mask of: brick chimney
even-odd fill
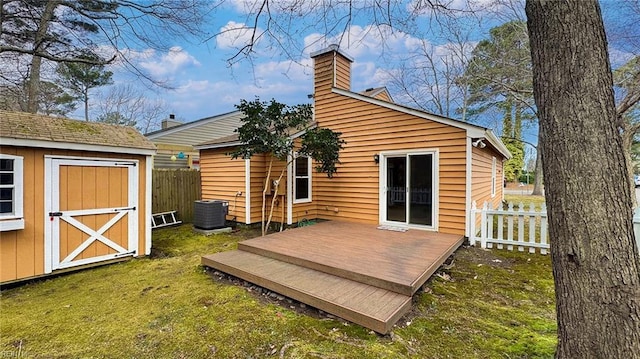
[[[311,58],[314,59],[314,96],[317,97],[330,92],[332,87],[334,87],[346,90],[350,90],[350,68],[353,61],[351,57],[340,50],[338,45],[334,44],[324,49],[311,53]]]
[[[175,115],[174,114],[170,114],[168,119],[166,119],[162,120],[161,124],[161,128],[164,129],[165,129],[177,126],[182,124],[182,122],[175,119]]]

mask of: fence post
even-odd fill
[[[513,237],[513,216],[514,206],[513,202],[509,202],[508,207],[508,214],[509,212],[508,221],[507,236],[508,241],[513,242],[514,238]],[[509,245],[508,244],[507,249],[511,251],[513,250],[513,245]]]
[[[498,218],[497,229],[497,239],[499,240],[503,240],[504,238],[504,225],[503,220],[504,214],[504,210],[501,203],[501,205],[497,209],[499,213],[497,214]],[[499,249],[503,249],[503,244],[498,242],[497,247]]]
[[[484,201],[483,206],[481,212],[481,248],[486,248],[487,230],[487,213],[488,203]]]
[[[522,243],[523,241],[524,243],[524,205],[521,201],[519,204],[518,215],[518,242]],[[524,247],[522,245],[518,246],[518,251],[524,251]]]
[[[543,203],[541,209],[541,228],[540,232],[541,244],[547,244],[547,213],[546,205],[547,204]],[[546,255],[547,253],[547,249],[542,247],[540,253]],[[635,228],[635,223],[634,225],[634,230]]]
[[[536,251],[535,243],[536,243],[535,233],[536,223],[536,216],[532,213],[535,213],[535,205],[532,203],[530,203],[529,210],[530,213],[529,218],[529,243],[532,243],[533,245],[529,247],[529,253],[535,253]]]
[[[477,206],[476,201],[473,201],[470,213],[470,226],[469,241],[471,246],[475,246],[476,238],[476,224]]]

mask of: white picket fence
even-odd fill
[[[493,209],[491,204],[485,202],[481,208],[477,208],[477,202],[473,201],[471,211],[470,236],[469,241],[472,246],[479,242],[482,248],[493,248],[494,243],[499,250],[505,247],[510,251],[517,247],[519,251],[524,251],[525,247],[532,253],[539,249],[541,254],[546,254],[549,248],[546,206],[544,203],[538,212],[532,202],[526,210],[524,203],[519,203],[518,208],[514,210],[514,203],[509,203],[506,210],[502,208]],[[478,216],[480,216],[480,228],[477,228]]]

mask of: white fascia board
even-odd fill
[[[487,129],[486,132],[486,137],[489,142],[503,155],[504,155],[507,160],[511,158],[513,156],[512,155],[501,140],[489,129]]]
[[[0,137],[0,143],[5,146],[16,146],[41,148],[58,149],[73,150],[99,152],[117,153],[143,155],[147,156],[156,154],[156,150],[125,147],[112,146],[88,144],[47,141],[41,140],[21,139]]]

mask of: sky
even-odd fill
[[[403,31],[398,27],[392,32],[386,27],[375,26],[369,15],[356,12],[352,23],[341,38],[325,36],[325,26],[309,16],[309,21],[293,27],[294,32],[290,36],[294,44],[288,47],[289,54],[277,47],[270,47],[266,41],[259,42],[251,59],[240,59],[232,64],[228,61],[252,34],[245,30],[233,30],[241,27],[250,20],[248,13],[255,12],[253,0],[231,0],[213,12],[206,30],[211,36],[208,40],[192,39],[188,41],[181,39],[169,40],[170,48],[164,51],[147,48],[127,49],[136,64],[154,78],[165,80],[173,89],[149,89],[117,65],[112,66],[115,85],[131,84],[150,99],[163,102],[166,110],[179,120],[187,122],[232,111],[242,98],[250,100],[257,96],[264,101],[272,98],[287,104],[311,103],[307,95],[313,92],[312,62],[308,54],[340,41],[341,48],[355,60],[352,66],[352,91],[358,91],[386,85],[389,73],[404,56],[425,44],[436,54],[444,56],[450,52],[450,36],[443,35],[441,24],[425,13],[416,19],[421,31]],[[463,19],[457,26],[468,35],[465,39],[466,51],[470,51],[476,43],[486,36],[490,28],[504,22],[507,17],[517,16],[524,19],[524,9],[517,6],[523,2],[516,1],[516,9],[502,5]],[[611,46],[612,62],[623,62],[632,56],[628,48]],[[472,6],[488,6],[493,0],[477,0],[473,3],[461,0],[448,0],[451,6],[463,9]],[[616,11],[618,1],[613,0],[602,3],[606,17],[616,19],[619,15]],[[82,118],[82,109],[73,113],[71,117]],[[526,135],[535,143],[535,132],[529,131]],[[391,92],[395,100],[402,100],[402,94]],[[285,0],[277,4],[284,6],[295,1]],[[481,125],[493,127],[494,123],[489,120]],[[94,91],[96,98],[99,91],[108,91],[108,87]],[[266,24],[260,23],[258,28],[263,31]]]

